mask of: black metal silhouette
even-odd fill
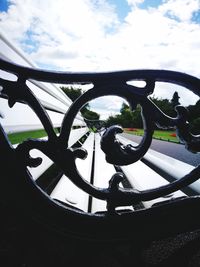
[[[199,96],[200,80],[192,76],[179,72],[160,70],[139,70],[103,73],[66,73],[45,71],[23,67],[5,61],[0,59],[0,69],[17,75],[17,81],[9,81],[4,79],[0,79],[0,85],[2,86],[1,97],[7,98],[9,106],[12,107],[17,101],[28,104],[35,112],[46,130],[48,136],[48,140],[27,140],[18,145],[16,149],[12,147],[2,127],[0,129],[1,162],[4,164],[8,161],[12,161],[13,167],[12,171],[2,166],[2,170],[9,177],[16,175],[19,179],[18,186],[20,185],[29,192],[30,196],[25,196],[31,201],[30,195],[35,197],[37,200],[34,205],[43,203],[47,210],[51,209],[60,221],[66,216],[68,221],[73,229],[78,225],[76,218],[77,214],[81,215],[83,226],[87,221],[87,226],[94,235],[92,222],[103,221],[104,229],[110,220],[110,216],[115,216],[117,224],[120,224],[120,218],[130,219],[128,225],[137,218],[144,218],[144,213],[132,215],[136,212],[130,212],[124,213],[122,217],[116,217],[121,213],[116,211],[116,207],[134,205],[142,201],[146,201],[167,195],[186,186],[200,178],[200,166],[198,166],[192,171],[180,179],[167,185],[154,189],[142,191],[120,188],[119,184],[123,179],[123,175],[117,172],[110,180],[110,184],[108,188],[98,188],[84,180],[80,173],[77,170],[75,162],[76,158],[84,159],[87,155],[87,151],[81,148],[72,148],[68,147],[68,141],[70,132],[74,119],[79,111],[87,102],[101,96],[114,95],[119,96],[127,100],[133,110],[139,103],[142,108],[142,114],[144,129],[144,135],[142,141],[138,146],[134,147],[130,145],[126,146],[121,145],[116,138],[116,134],[124,131],[118,126],[111,126],[104,133],[101,140],[101,147],[105,154],[108,162],[118,165],[126,165],[137,161],[143,157],[148,150],[151,143],[155,125],[166,128],[171,127],[176,127],[179,138],[185,145],[187,149],[193,152],[200,152],[200,136],[191,134],[187,120],[187,109],[181,106],[176,107],[177,116],[174,118],[168,116],[161,111],[147,96],[153,92],[156,81],[168,82],[184,86]],[[38,149],[48,156],[70,179],[73,183],[93,197],[107,201],[107,213],[95,214],[86,214],[71,207],[67,207],[57,203],[52,200],[38,188],[36,184],[31,180],[31,176],[27,169],[27,166],[35,167],[42,163],[40,158],[32,159],[28,153],[33,149]],[[55,134],[52,123],[45,109],[27,86],[26,80],[34,79],[39,81],[63,83],[93,83],[93,88],[87,91],[74,102],[66,113],[64,118],[59,136]],[[126,84],[131,80],[143,80],[147,84],[142,88]],[[187,210],[187,205],[192,199],[182,200],[185,205],[185,210]],[[179,202],[171,205],[173,212],[177,207]],[[156,213],[157,215],[163,208],[156,207]],[[64,209],[67,215],[63,215],[62,209]],[[123,235],[126,236],[128,232],[124,231]],[[197,202],[198,198],[191,201]],[[150,216],[147,210],[146,215]],[[80,235],[83,233],[78,230]]]

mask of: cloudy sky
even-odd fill
[[[0,0],[0,29],[4,35],[24,51],[39,67],[43,68],[70,71],[99,71],[152,68],[177,70],[200,77],[199,61],[200,57],[200,0],[73,0],[69,1],[63,0]],[[103,107],[97,100],[96,105],[100,109],[109,109],[112,114],[122,103],[116,98],[110,98],[110,103]],[[189,96],[180,90],[180,96],[184,105],[189,98],[191,103],[198,99],[193,95]],[[162,91],[164,97],[169,96],[171,88],[167,91]],[[161,87],[166,88],[161,83],[157,91],[159,97]]]

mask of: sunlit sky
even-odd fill
[[[200,57],[200,0],[77,0],[10,0],[0,0],[0,31],[18,47],[22,49],[40,68],[69,71],[100,71],[134,69],[169,69],[183,72],[200,77],[199,61]],[[110,104],[102,106],[107,102],[95,103],[99,108],[105,111],[106,107],[112,113],[122,104],[118,99],[112,98]],[[183,104],[186,104],[187,96],[183,94],[182,99]],[[190,101],[196,101],[195,96],[190,96]]]

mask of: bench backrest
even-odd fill
[[[147,220],[149,224],[145,231],[145,237],[152,238],[198,227],[198,220],[194,220],[191,225],[189,218],[191,214],[191,204],[196,205],[200,203],[198,198],[187,198],[186,194],[179,190],[197,180],[200,174],[200,167],[188,169],[180,178],[171,183],[164,180],[162,176],[140,161],[143,157],[150,161],[155,154],[146,154],[151,144],[155,124],[164,127],[175,127],[180,138],[190,150],[200,151],[200,144],[199,137],[191,134],[187,125],[187,117],[186,110],[182,107],[177,108],[177,117],[173,118],[167,116],[158,109],[147,96],[154,90],[156,81],[170,82],[182,85],[199,95],[200,79],[181,73],[170,71],[154,71],[148,70],[105,73],[62,73],[36,70],[31,62],[20,52],[13,47],[5,38],[1,36],[1,72],[0,85],[2,86],[0,102],[0,110],[3,116],[0,137],[2,173],[6,176],[5,187],[10,186],[13,197],[16,189],[23,191],[16,205],[21,206],[33,217],[39,219],[43,224],[47,222],[60,231],[69,234],[76,234],[85,238],[101,239],[128,238],[133,222],[135,228],[130,235],[135,238],[140,238],[140,234]],[[100,133],[90,133],[79,111],[82,106],[94,98],[108,95],[116,95],[127,99],[133,107],[138,103],[142,106],[142,112],[144,124],[144,136],[140,144],[136,146],[116,137],[123,131],[120,126],[112,126]],[[87,92],[72,104],[68,97],[53,83],[93,83],[94,87]],[[31,139],[12,147],[6,137],[6,133],[15,133],[41,129],[46,130],[47,138]],[[146,84],[143,89],[127,84],[127,81],[134,80],[144,80]],[[169,216],[175,216],[176,226],[171,222],[165,231],[160,227]],[[5,167],[7,162],[12,162],[13,167],[9,169]],[[11,59],[27,67],[10,63]],[[180,220],[185,220],[184,226],[179,226]],[[120,234],[118,228],[126,226]],[[129,181],[129,187],[124,182],[125,178]],[[12,197],[5,200],[13,202]],[[94,232],[97,225],[99,232]],[[145,173],[144,179],[139,178]],[[75,125],[79,129],[72,129]],[[156,184],[158,188],[151,187]],[[13,185],[9,183],[12,179]],[[25,203],[23,193],[26,197]],[[140,203],[142,208],[138,209]]]

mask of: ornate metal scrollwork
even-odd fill
[[[200,137],[191,134],[189,130],[187,119],[187,110],[179,105],[176,109],[178,115],[174,118],[170,117],[163,113],[147,96],[153,92],[156,81],[170,82],[184,86],[199,96],[200,80],[194,77],[181,73],[170,71],[152,70],[142,70],[92,74],[88,73],[73,74],[43,71],[22,67],[0,60],[1,69],[15,74],[19,79],[15,82],[0,79],[0,85],[4,88],[1,92],[2,97],[8,98],[8,103],[11,108],[18,101],[28,104],[38,116],[46,131],[48,136],[48,140],[28,140],[18,145],[16,149],[13,148],[23,163],[24,167],[30,166],[35,167],[42,163],[40,158],[34,159],[29,156],[30,150],[35,148],[41,151],[49,157],[52,161],[56,163],[73,183],[86,192],[94,197],[107,201],[108,212],[114,213],[117,206],[124,206],[133,205],[143,201],[151,200],[171,193],[197,180],[200,176],[200,168],[199,166],[179,180],[168,185],[159,188],[143,191],[122,188],[118,186],[124,177],[121,173],[117,173],[112,177],[108,188],[98,188],[85,181],[77,169],[75,162],[76,158],[80,158],[84,159],[87,155],[87,152],[81,148],[75,149],[68,147],[69,136],[73,121],[80,109],[88,102],[98,97],[110,95],[114,95],[119,96],[127,100],[133,110],[139,104],[141,105],[144,130],[144,135],[140,144],[135,147],[131,145],[123,146],[117,139],[115,135],[122,132],[122,128],[118,126],[113,126],[107,129],[102,136],[101,147],[105,154],[108,162],[118,165],[126,165],[137,161],[142,158],[150,147],[155,126],[164,127],[176,127],[178,135],[181,141],[185,143],[187,149],[194,152],[200,152]],[[59,136],[56,136],[50,119],[46,111],[25,83],[29,79],[34,79],[47,82],[70,83],[93,83],[94,87],[86,92],[71,105],[64,118]],[[145,87],[141,88],[126,84],[130,80],[142,80],[146,82]]]

